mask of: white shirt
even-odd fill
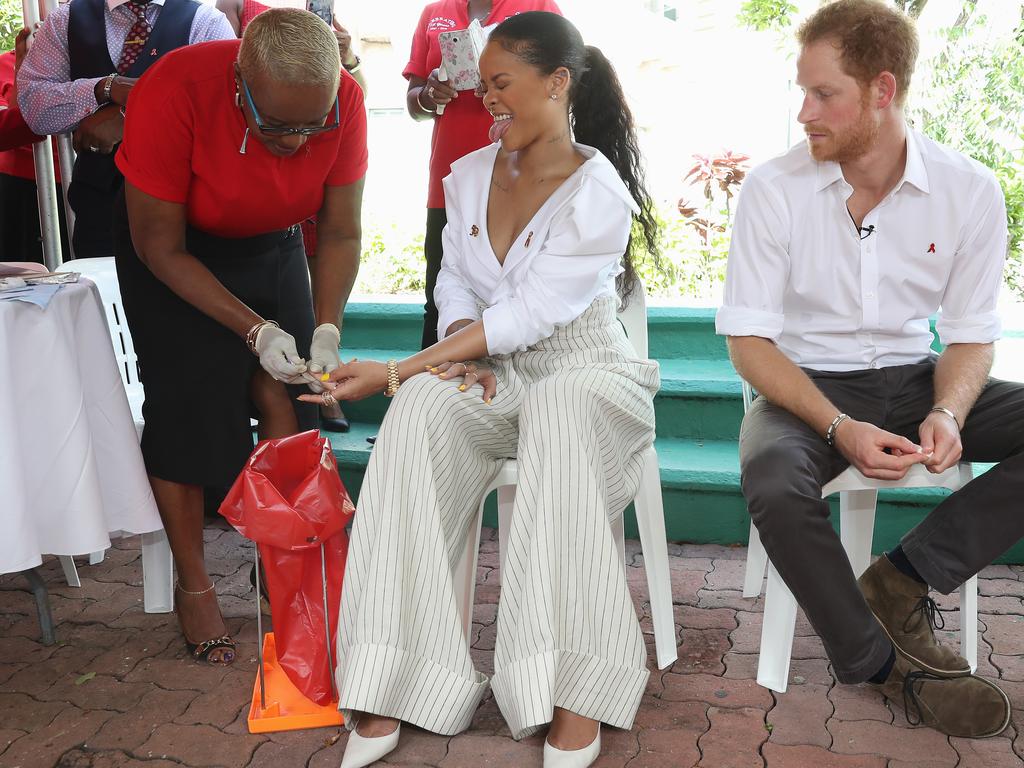
[[[980,164],[907,128],[906,171],[896,187],[863,220],[862,227],[871,232],[862,238],[845,205],[853,192],[837,163],[814,161],[804,143],[756,168],[748,177],[740,194],[730,248],[723,306],[717,312],[716,331],[729,336],[759,336],[772,340],[796,365],[835,372],[918,363],[931,354],[930,316],[942,310],[936,326],[942,343],[988,343],[998,338],[1001,326],[996,307],[1007,244],[1007,223],[1004,199],[994,173]]]
[[[599,297],[616,295],[615,277],[623,271],[621,263],[631,230],[633,214],[639,210],[611,163],[595,148],[576,143],[575,148],[588,159],[552,193],[512,244],[502,265],[492,250],[487,227],[487,209],[492,173],[499,145],[492,144],[457,160],[444,183],[448,223],[442,234],[443,260],[434,295],[439,314],[438,335],[441,339],[450,325],[460,319],[482,320],[489,354],[496,355],[524,350],[579,317]]]

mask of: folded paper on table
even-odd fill
[[[42,285],[31,285],[4,290],[0,290],[0,301],[20,301],[36,305],[45,310],[52,298],[63,285],[57,284],[44,284]]]

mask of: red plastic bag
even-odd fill
[[[339,476],[329,441],[314,430],[285,438],[260,441],[220,507],[220,513],[245,537],[257,543],[266,576],[279,661],[293,684],[309,699],[323,706],[333,700],[330,657],[335,647],[338,613],[348,541],[345,529],[355,510]],[[328,616],[324,616],[321,546],[325,557]],[[326,620],[330,626],[330,648],[327,644]]]

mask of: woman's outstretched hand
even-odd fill
[[[428,371],[442,379],[455,379],[462,378],[462,383],[459,387],[459,391],[466,391],[472,386],[478,384],[483,388],[483,400],[489,404],[496,392],[496,377],[492,369],[472,361],[465,362],[447,362],[435,367],[427,367]]]
[[[381,362],[352,360],[348,363],[343,363],[331,372],[328,381],[323,383],[324,392],[328,392],[338,401],[359,400],[384,391],[387,384],[387,365]],[[321,394],[304,394],[299,397],[301,401],[322,404],[323,400]]]

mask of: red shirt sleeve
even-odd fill
[[[404,78],[408,79],[413,76],[425,78],[429,75],[432,68],[427,69],[427,58],[429,49],[427,35],[427,27],[433,4],[429,4],[424,8],[413,36],[410,57],[409,61],[402,73]]]
[[[10,94],[13,89],[14,79],[14,51],[0,55],[0,105],[8,108],[0,110],[0,151],[6,151],[42,140],[43,137],[36,135],[26,124],[17,104],[12,102]]]
[[[28,145],[40,141],[43,137],[36,135],[25,122],[23,117],[18,107],[11,107],[0,111],[0,151],[5,151]]]
[[[325,181],[326,186],[345,186],[353,183],[364,177],[368,166],[367,133],[367,121],[362,90],[352,77],[345,73],[339,90],[340,138],[337,157]]]
[[[186,91],[182,87],[163,76],[161,61],[132,88],[127,105],[123,140],[116,156],[116,163],[126,180],[145,193],[162,200],[182,204],[186,203],[192,175],[191,170],[194,134],[193,106]]]

